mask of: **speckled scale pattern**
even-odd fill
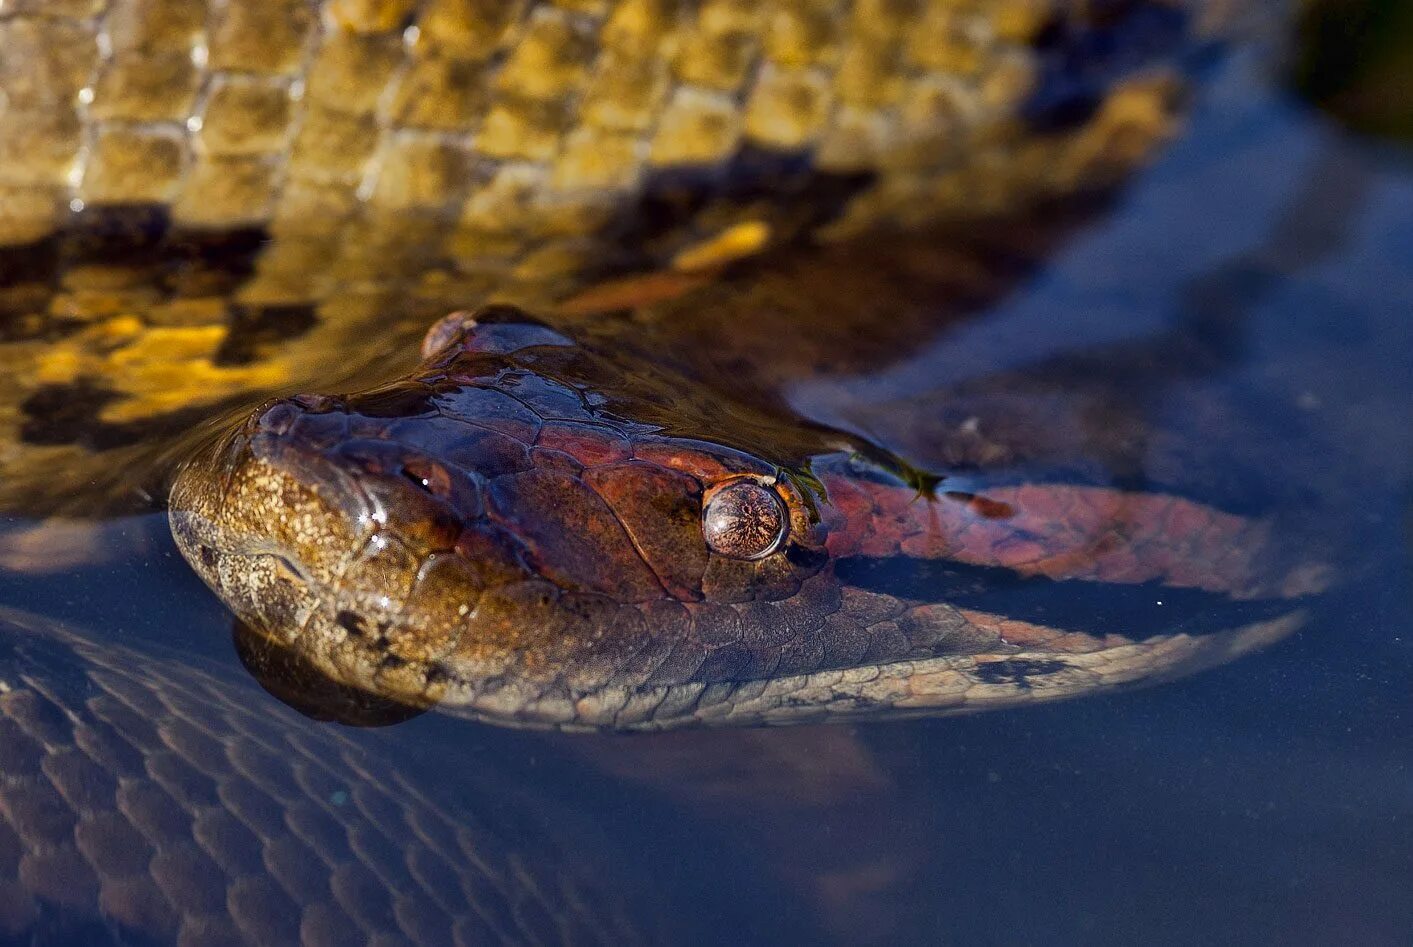
[[[469,263],[487,264],[541,245],[545,263],[573,252],[572,240],[542,245],[544,235],[571,236],[663,170],[725,166],[750,150],[815,154],[821,171],[841,174],[884,165],[888,183],[856,206],[851,225],[904,210],[903,194],[955,203],[959,179],[947,194],[926,182],[968,164],[958,143],[983,130],[1000,136],[1063,60],[1034,49],[1054,22],[1089,24],[1085,5],[1067,0],[1007,0],[985,4],[947,0],[776,0],[768,4],[723,0],[610,0],[580,4],[551,0],[226,0],[114,0],[44,5],[26,0],[0,10],[0,42],[8,52],[0,77],[9,105],[0,116],[0,245],[27,243],[61,226],[73,207],[150,203],[169,207],[179,226],[224,230],[270,223],[291,240],[274,254],[289,260],[310,250],[310,241],[407,213],[440,220],[427,236]],[[1036,166],[993,184],[997,199],[1040,183]],[[1070,168],[1050,168],[1047,186],[1057,186],[1089,159],[1074,153]]]
[[[542,840],[512,836],[467,814],[451,817],[390,767],[334,730],[313,728],[257,692],[250,681],[228,681],[173,658],[92,644],[68,630],[7,613],[0,620],[5,658],[0,707],[0,936],[17,943],[58,938],[87,943],[262,944],[345,944],[622,943],[639,937],[613,909],[614,896],[529,853]]]

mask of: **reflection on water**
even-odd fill
[[[1094,461],[1093,446],[1119,434],[1144,463],[1133,475],[1168,484],[1206,470],[1234,504],[1308,508],[1316,542],[1347,552],[1340,581],[1298,636],[1252,658],[1158,689],[972,718],[890,725],[619,737],[571,737],[500,731],[430,714],[380,730],[337,730],[453,813],[471,811],[506,839],[510,854],[483,874],[509,900],[546,865],[607,884],[607,898],[650,938],[824,942],[858,940],[1400,942],[1413,927],[1413,805],[1404,725],[1413,713],[1413,605],[1407,508],[1413,476],[1413,323],[1413,174],[1399,159],[1377,154],[1268,90],[1240,59],[1217,76],[1187,137],[1104,218],[1004,301],[874,372],[799,380],[788,389],[794,407],[932,465],[927,445],[983,416],[988,446],[1004,452],[1040,449],[1077,465]],[[228,618],[177,560],[158,517],[118,522],[93,536],[6,533],[0,599],[136,649],[170,648],[235,668]],[[102,554],[45,574],[21,567],[47,548],[69,549],[89,539]],[[242,700],[317,745],[328,726],[299,719],[253,692]],[[959,399],[924,418],[909,406],[922,393],[943,390]],[[660,936],[659,909],[684,929]]]

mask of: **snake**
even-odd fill
[[[127,477],[200,419],[317,381],[360,376],[382,382],[358,395],[282,395],[213,436],[176,478],[170,516],[181,552],[251,630],[345,685],[494,722],[575,729],[771,723],[969,711],[1155,681],[1224,660],[1290,632],[1323,579],[1321,566],[1283,548],[1271,525],[1173,493],[922,467],[857,435],[793,418],[756,382],[705,377],[640,322],[691,324],[684,310],[770,308],[759,267],[789,268],[791,248],[867,246],[882,235],[960,247],[981,228],[1110,191],[1176,129],[1191,59],[1220,39],[1224,11],[1202,4],[1033,0],[974,5],[929,0],[472,2],[115,3],[17,7],[3,17],[6,152],[0,158],[5,363],[16,369],[5,410],[4,505],[72,512],[93,496],[151,496]],[[1122,585],[1177,602],[1153,628],[1131,628],[1045,603],[1109,594]],[[885,292],[874,308],[908,308]],[[706,342],[723,365],[729,344]]]

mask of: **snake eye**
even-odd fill
[[[776,491],[752,479],[737,479],[722,485],[706,497],[703,513],[703,534],[709,548],[716,553],[736,559],[751,560],[764,557],[779,549],[788,535],[788,518],[784,503]]]
[[[450,477],[444,468],[425,459],[413,456],[403,460],[401,471],[403,476],[425,492],[432,495],[445,498],[450,494],[452,489]]]

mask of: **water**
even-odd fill
[[[926,451],[920,423],[887,425],[903,394],[1080,356],[1152,359],[1175,369],[1130,391],[1148,422],[1201,428],[1203,405],[1218,397],[1272,432],[1259,442],[1212,439],[1213,464],[1229,459],[1238,494],[1251,484],[1322,512],[1322,541],[1342,550],[1340,581],[1297,635],[1253,657],[1162,687],[968,718],[857,726],[639,736],[559,736],[500,730],[428,714],[383,730],[346,732],[439,800],[515,830],[525,861],[556,860],[601,881],[648,934],[702,942],[1217,942],[1408,943],[1413,937],[1413,745],[1403,734],[1413,715],[1413,319],[1413,165],[1405,151],[1357,139],[1273,90],[1256,60],[1238,56],[1216,69],[1183,139],[1128,189],[1116,208],[1067,242],[1045,270],[993,308],[868,376],[803,381],[790,389],[791,402],[814,417],[874,436],[909,457]],[[69,622],[111,642],[205,655],[238,675],[227,615],[177,558],[159,515],[108,523],[105,560],[49,574],[0,573],[0,603]],[[1220,356],[1189,372],[1172,338],[1201,338]]]

